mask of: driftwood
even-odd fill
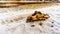
[[[35,11],[32,15],[27,17],[27,22],[29,22],[40,21],[48,19],[50,16],[47,14],[42,13],[39,11]]]

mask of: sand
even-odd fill
[[[33,7],[23,6],[16,7],[6,8],[0,8],[0,34],[60,34],[60,20],[59,22],[60,18],[60,15],[59,17],[60,13],[60,5],[56,5],[54,6],[53,4],[52,6],[42,7],[37,6]],[[37,11],[36,10],[43,12],[41,13],[46,13],[50,15],[50,18],[44,21],[39,21],[32,23],[34,22],[30,23],[26,23],[26,17],[31,14],[35,12],[33,11]],[[13,20],[16,19],[19,17],[23,17],[24,18],[17,20]],[[40,22],[44,24],[41,26],[39,24]],[[35,27],[31,27],[31,25],[35,25]],[[53,26],[53,27],[50,26],[54,25]],[[12,21],[11,22],[11,20],[12,20]],[[52,23],[53,22],[55,23]]]

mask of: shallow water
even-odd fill
[[[44,8],[37,7],[37,8],[29,8],[29,9],[26,9],[26,8],[25,9],[22,8],[22,9],[20,9],[21,7],[19,8],[19,7],[14,7],[14,8],[0,8],[0,34],[60,34],[60,5],[57,6],[44,7]],[[46,13],[50,15],[50,18],[44,21],[37,21],[38,22],[26,23],[26,18],[29,15],[35,12],[34,11],[38,10],[37,11],[41,11],[42,13]],[[23,18],[22,19],[17,19],[18,18],[22,16]],[[42,23],[42,26],[39,25],[39,23]],[[31,27],[31,25],[35,25],[34,27]],[[53,24],[52,22],[54,22]],[[53,27],[51,27],[52,25]],[[17,20],[16,19],[17,19]]]

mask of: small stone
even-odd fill
[[[13,20],[10,20],[10,22],[13,22]]]
[[[52,23],[54,23],[53,21]]]
[[[36,25],[31,25],[31,27],[34,27]]]
[[[53,27],[53,26],[54,25],[50,26]]]
[[[40,23],[38,24],[42,26],[42,23]]]

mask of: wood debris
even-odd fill
[[[27,17],[27,22],[29,22],[40,21],[48,19],[50,16],[47,14],[42,13],[39,11],[35,11],[33,14]]]

